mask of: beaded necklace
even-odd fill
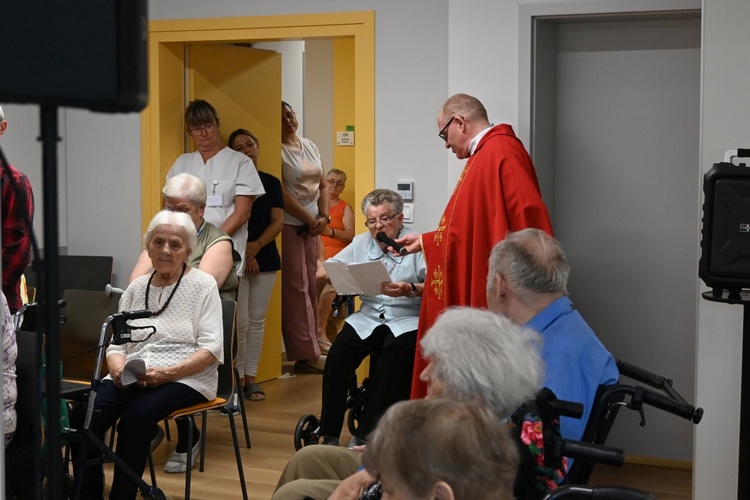
[[[181,273],[176,283],[167,300],[164,304],[158,311],[152,312],[152,317],[158,316],[162,312],[164,311],[171,301],[175,293],[178,288],[186,270],[187,264],[183,262]],[[145,304],[144,308],[150,311],[149,304],[149,294],[151,286],[152,281],[157,271],[155,269],[149,278],[145,294]]]

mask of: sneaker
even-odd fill
[[[164,471],[167,473],[185,473],[187,469],[187,453],[179,453],[174,451],[164,466]],[[197,458],[200,447],[200,441],[192,448],[192,468],[194,468],[197,462]]]
[[[348,448],[352,448],[356,446],[362,446],[366,444],[366,441],[353,435],[347,446]]]
[[[328,436],[323,436],[323,439],[321,443],[323,445],[339,446],[339,439],[337,438],[332,437]]]
[[[221,415],[237,414],[241,411],[238,405],[234,405],[230,404],[229,405],[225,405],[221,410]]]

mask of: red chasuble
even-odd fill
[[[422,357],[419,341],[444,309],[451,306],[487,307],[486,294],[489,255],[495,244],[505,238],[508,232],[531,227],[539,228],[552,235],[552,228],[545,204],[542,200],[534,167],[529,155],[509,124],[493,126],[482,138],[467,162],[441,218],[437,230],[422,235],[422,245],[427,263],[427,272],[421,305],[411,398],[423,398],[426,394],[426,386],[418,377],[428,362]]]

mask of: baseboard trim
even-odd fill
[[[630,464],[646,465],[687,470],[692,470],[693,466],[692,461],[670,459],[646,456],[626,455],[625,459],[625,463]]]

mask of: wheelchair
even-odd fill
[[[674,387],[672,380],[619,360],[615,360],[621,376],[637,381],[632,385],[621,382],[608,386],[599,386],[589,418],[581,441],[598,445],[604,445],[620,408],[625,408],[640,413],[640,426],[646,425],[644,404],[654,407],[685,419],[696,425],[702,420],[704,410],[687,402]],[[568,473],[567,484],[587,484],[593,471],[594,461],[584,460],[575,460]],[[651,390],[643,385],[651,386]]]
[[[352,373],[346,403],[347,416],[346,421],[349,432],[354,435],[359,426],[365,405],[365,397],[370,377],[365,378],[358,387],[356,373]],[[319,444],[321,436],[318,435],[320,421],[315,415],[305,414],[300,419],[295,427],[294,436],[295,451],[299,451],[303,447],[310,445]],[[354,310],[354,295],[337,295],[332,304],[333,318],[341,318],[344,314],[343,307],[350,315]],[[372,354],[370,364],[370,373],[373,373],[377,357],[376,353]]]
[[[346,420],[349,432],[354,435],[359,426],[365,406],[365,395],[369,381],[369,376],[363,380],[361,385],[357,386],[357,377],[355,372],[351,377],[350,385],[346,403],[346,408],[348,412]],[[299,451],[302,447],[319,444],[321,436],[318,435],[320,425],[320,421],[315,415],[309,414],[305,414],[300,419],[295,427],[294,436],[294,441],[295,451]]]

